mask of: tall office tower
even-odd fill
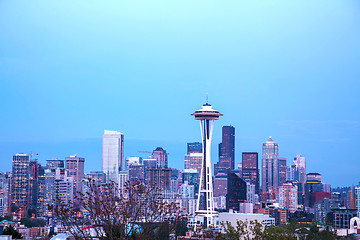
[[[240,203],[245,202],[247,198],[247,186],[246,182],[234,173],[230,171],[228,173],[227,189],[226,204],[226,208],[227,210],[232,209],[238,211],[239,211],[239,209]]]
[[[124,142],[124,134],[116,131],[104,130],[104,133],[102,137],[102,170],[106,175],[107,181],[112,181],[118,184],[119,180],[119,173],[122,169],[123,162]]]
[[[324,197],[331,198],[331,194],[323,192],[323,185],[321,181],[321,174],[317,173],[308,173],[306,176],[306,181],[304,189],[304,203],[305,207],[313,207],[314,203],[319,200],[322,200]]]
[[[223,126],[222,129],[222,141],[219,145],[219,163],[221,159],[222,156],[223,158],[224,159],[229,159],[230,163],[230,169],[233,170],[235,169],[235,128],[232,126]]]
[[[213,188],[212,183],[211,158],[210,160],[211,152],[211,144],[214,121],[219,119],[219,117],[223,115],[218,111],[214,110],[210,104],[205,103],[200,110],[195,111],[192,115],[195,119],[200,121],[201,132],[203,151],[203,157],[202,168],[200,178],[199,191],[198,198],[195,215],[195,232],[198,217],[204,217],[204,224],[203,222],[205,228],[214,224],[214,218],[216,214],[214,210]]]
[[[184,158],[184,169],[196,169],[199,173],[201,172],[202,164],[202,158],[203,154],[201,153],[191,153],[193,152],[186,154]]]
[[[187,143],[187,154],[194,153],[202,153],[202,144],[199,142],[193,142],[191,143]]]
[[[287,166],[287,159],[285,158],[280,158],[279,156],[278,160],[279,168],[279,185],[283,185],[282,184],[286,183]]]
[[[84,178],[84,166],[85,158],[77,157],[76,153],[75,155],[71,156],[65,158],[65,169],[68,177],[72,177],[73,179],[74,190],[73,191],[73,192],[75,196],[78,192],[82,193],[82,181]]]
[[[251,183],[255,185],[255,194],[259,194],[260,192],[259,185],[260,179],[259,175],[258,158],[258,153],[256,152],[243,152],[242,155],[242,177],[245,181],[249,180],[250,182]]]
[[[295,164],[297,171],[297,175],[299,176],[295,176],[299,179],[295,179],[301,183],[305,183],[306,181],[306,164],[305,157],[303,157],[299,154],[298,153],[294,159],[293,164]]]
[[[129,170],[129,166],[132,165],[141,165],[142,163],[142,158],[140,157],[126,157],[125,160],[125,170]]]
[[[19,153],[14,156],[13,155],[12,173],[11,196],[11,214],[21,218],[26,216],[29,204],[29,157],[27,154]]]
[[[297,209],[298,203],[298,191],[296,186],[290,183],[285,183],[279,186],[279,190],[277,193],[277,201],[279,204],[281,208],[283,208],[288,209],[290,213],[294,213]]]
[[[214,175],[218,174],[218,172],[228,173],[228,170],[234,170],[235,166],[235,128],[231,126],[223,126],[222,131],[222,141],[219,145],[219,158],[218,162],[214,165]]]
[[[38,185],[38,179],[40,168],[42,168],[40,164],[38,163],[36,159],[34,160],[30,160],[29,165],[29,201],[28,212],[31,217],[33,213],[35,216],[35,214],[37,210],[37,203],[39,190]]]
[[[167,155],[168,155],[165,150],[161,147],[158,147],[153,151],[152,156],[153,159],[157,159],[157,168],[168,168],[168,159]]]
[[[279,184],[278,151],[278,144],[274,142],[272,138],[270,136],[266,143],[263,144],[262,151],[262,192],[267,193],[271,192],[275,192]]]
[[[9,206],[10,182],[10,178],[9,174],[0,172],[0,216],[3,217],[9,215]]]

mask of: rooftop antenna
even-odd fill
[[[206,93],[206,103],[208,106],[208,93]]]

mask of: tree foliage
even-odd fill
[[[238,221],[235,227],[229,222],[222,222],[221,225],[224,231],[225,232],[217,236],[217,239],[222,239],[239,240],[237,239],[248,240],[252,239],[261,240],[293,240],[297,239],[318,240],[322,240],[324,239],[329,240],[336,239],[332,232],[327,228],[324,230],[320,231],[316,224],[316,223],[308,225],[302,224],[297,224],[293,223],[288,225],[272,226],[264,226],[260,223],[256,221]]]
[[[2,234],[5,235],[11,235],[13,239],[21,239],[23,238],[22,234],[17,231],[14,227],[10,225],[11,226],[6,226],[5,229],[4,229]]]
[[[88,179],[85,185],[86,193],[79,193],[77,199],[80,205],[80,212],[78,207],[74,207],[66,203],[58,202],[49,208],[53,210],[56,217],[76,239],[90,239],[90,231],[93,231],[93,235],[100,239],[167,239],[170,232],[176,232],[175,227],[184,221],[184,217],[175,203],[168,202],[164,201],[158,188],[153,185],[147,185],[140,181],[126,183],[122,190],[114,182],[98,185],[95,181]]]

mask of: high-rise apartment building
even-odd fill
[[[65,168],[67,177],[72,177],[73,179],[73,184],[74,188],[73,193],[76,194],[79,192],[82,193],[82,185],[83,187],[82,181],[84,178],[84,166],[85,158],[78,157],[75,153],[75,155],[71,156],[65,158]],[[69,184],[71,183],[66,183]]]
[[[161,147],[157,147],[153,152],[152,155],[152,159],[157,159],[157,168],[168,168],[168,155],[165,150]]]
[[[298,193],[297,188],[296,186],[291,184],[292,183],[285,183],[281,185],[280,185],[278,189],[279,189],[277,193],[277,200],[279,204],[280,207],[283,208],[288,209],[290,213],[294,213],[297,209],[298,203]]]
[[[11,196],[11,214],[21,218],[26,216],[29,204],[29,164],[30,162],[28,154],[19,153],[14,156],[13,155],[12,173]]]
[[[104,130],[104,133],[102,137],[102,170],[106,175],[108,181],[112,181],[118,184],[119,180],[119,173],[122,169],[123,164],[124,140],[124,134],[116,131]]]
[[[229,169],[234,170],[235,168],[235,128],[232,126],[223,126],[222,131],[222,141],[219,145],[219,163],[223,162],[221,160],[225,161],[229,161],[230,167],[229,165]]]
[[[9,207],[10,189],[10,177],[8,173],[4,173],[0,172],[0,216],[3,217],[9,215]]]
[[[256,152],[243,152],[242,155],[242,177],[245,181],[249,180],[250,182],[251,183],[255,185],[255,193],[259,195],[260,190],[259,189],[259,184],[260,180],[258,162],[258,153]]]
[[[203,154],[201,153],[191,153],[193,152],[186,154],[184,158],[184,169],[195,169],[200,173],[202,166],[202,158]]]
[[[263,144],[262,149],[262,192],[267,193],[271,192],[275,192],[279,184],[279,174],[278,153],[278,144],[274,142],[270,135],[268,140]]]

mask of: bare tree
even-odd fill
[[[70,204],[59,202],[50,207],[54,212],[55,216],[76,239],[90,239],[92,235],[100,239],[167,239],[170,232],[174,232],[177,225],[183,223],[185,216],[179,209],[175,203],[168,203],[164,201],[158,188],[153,185],[145,184],[141,181],[127,182],[122,190],[116,183],[112,182],[101,185],[90,179],[85,182],[86,193],[79,193],[77,199],[81,207],[74,207]]]

